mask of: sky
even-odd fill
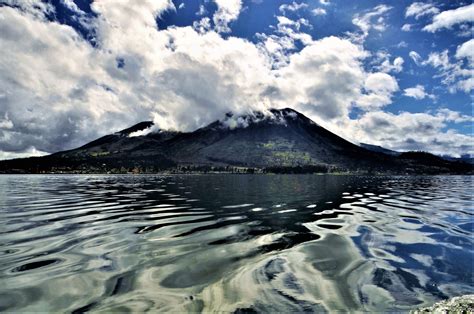
[[[369,143],[400,151],[419,150],[455,156],[474,153],[473,129],[474,45],[473,33],[474,5],[469,1],[387,1],[309,0],[305,1],[251,0],[50,0],[0,0],[0,159],[42,155],[76,147],[144,120],[153,120],[159,128],[190,131],[222,118],[229,111],[237,114],[272,108],[292,108],[301,112],[322,126],[354,143]]]

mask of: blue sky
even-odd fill
[[[189,131],[220,118],[229,110],[237,113],[276,107],[291,107],[304,113],[321,125],[355,143],[366,142],[400,150],[424,150],[439,154],[473,154],[472,103],[474,48],[472,36],[474,5],[466,1],[354,1],[320,0],[302,1],[231,0],[172,1],[162,0],[123,0],[115,2],[83,0],[0,0],[1,45],[6,52],[0,63],[0,158],[45,154],[81,145],[97,137],[123,128],[142,120],[153,119],[159,127]]]

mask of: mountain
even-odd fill
[[[172,171],[178,172],[203,171],[290,172],[294,173],[311,172],[403,173],[464,173],[472,171],[472,166],[463,163],[447,161],[430,154],[426,155],[403,153],[398,156],[372,147],[362,147],[349,142],[320,126],[302,114],[292,109],[271,109],[267,112],[252,112],[242,115],[227,114],[224,118],[192,132],[178,132],[156,129],[151,121],[142,122],[123,130],[100,138],[75,149],[55,153],[49,156],[5,161],[0,162],[0,172],[61,172],[98,173],[149,172]]]
[[[383,153],[389,155],[393,156],[397,156],[401,154],[401,153],[396,151],[385,148],[380,146],[364,143],[360,143],[360,146],[368,150],[375,152]]]

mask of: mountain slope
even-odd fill
[[[392,156],[381,152],[369,150],[351,143],[321,127],[299,112],[288,108],[278,110],[272,109],[265,113],[255,112],[237,116],[228,114],[223,118],[193,132],[183,133],[159,130],[154,130],[152,122],[146,121],[116,133],[104,136],[76,149],[60,152],[44,157],[12,160],[0,162],[0,172],[127,172],[132,170],[139,172],[158,172],[164,170],[184,171],[182,169],[227,169],[234,167],[243,167],[261,171],[288,172],[339,171],[397,173],[464,173],[472,170],[472,166],[419,155],[403,154],[399,156]]]
[[[368,150],[376,152],[382,153],[393,156],[397,156],[401,154],[401,153],[396,151],[385,148],[380,146],[364,143],[360,143],[360,146]]]
[[[375,160],[379,161],[386,160],[385,156],[372,153],[345,140],[319,126],[303,115],[291,109],[283,109],[281,110],[270,110],[271,115],[264,116],[258,113],[252,116],[240,116],[236,118],[243,121],[244,126],[230,128],[228,120],[234,117],[228,117],[223,121],[217,121],[206,127],[188,134],[183,134],[172,139],[168,143],[171,154],[181,163],[214,163],[253,167],[297,166],[314,165],[322,165],[357,168],[359,164]]]

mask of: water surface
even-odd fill
[[[174,176],[136,175],[105,176],[97,175],[2,175],[0,182],[0,311],[96,311],[182,311],[278,312],[301,311],[319,312],[340,310],[351,311],[405,311],[451,297],[474,292],[473,247],[473,178],[468,176],[424,177],[383,177],[296,175],[178,175]]]

